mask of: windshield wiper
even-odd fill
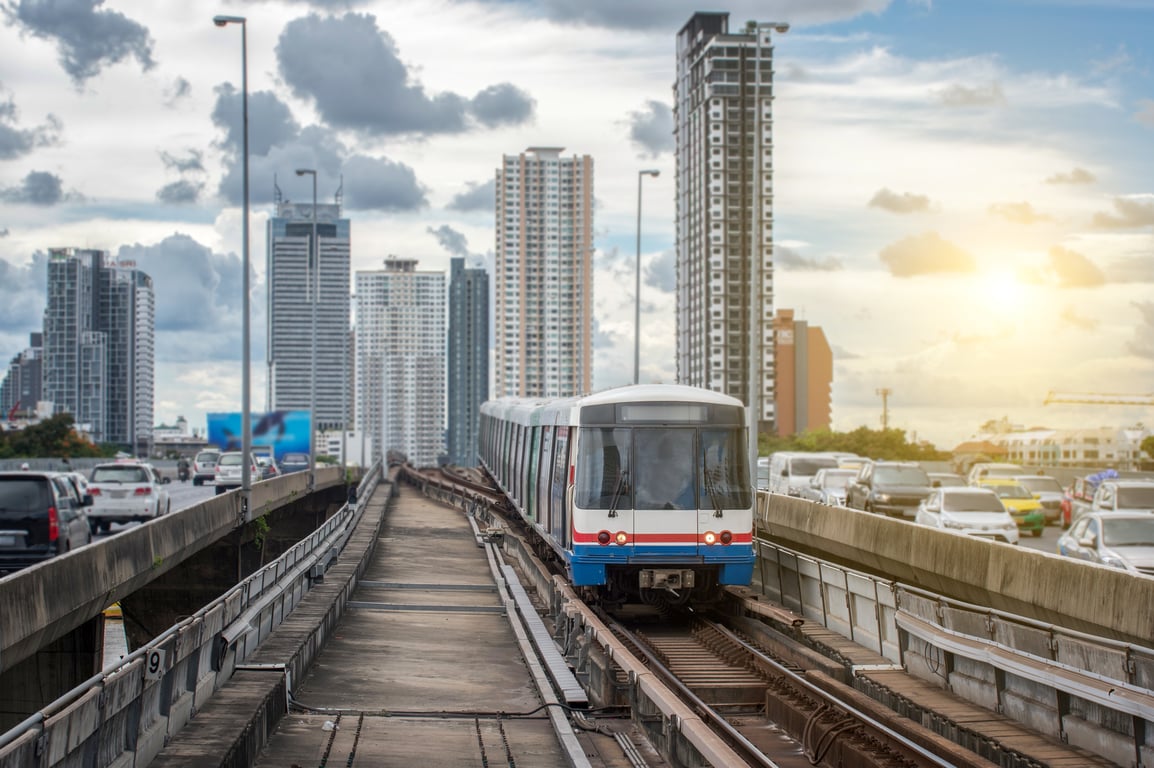
[[[622,470],[619,474],[610,503],[610,509],[607,517],[613,518],[617,517],[617,504],[625,488],[625,480],[629,473],[628,468]]]
[[[722,506],[715,493],[715,484],[713,479],[714,473],[719,474],[719,470],[715,467],[711,468],[707,466],[704,471],[704,483],[707,494],[714,509],[716,518],[723,518],[723,513]]]

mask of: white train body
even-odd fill
[[[481,460],[518,512],[567,565],[574,586],[601,587],[611,600],[658,594],[675,599],[713,597],[722,584],[748,585],[752,576],[753,486],[749,470],[745,410],[740,400],[703,389],[674,385],[635,385],[553,402],[508,398],[486,402],[481,408],[480,449]]]

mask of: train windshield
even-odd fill
[[[656,427],[650,428],[586,427],[582,429],[577,461],[576,506],[587,509],[680,509],[749,508],[752,503],[752,486],[744,458],[746,449],[741,429],[700,429],[693,427]]]

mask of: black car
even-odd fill
[[[65,473],[21,471],[17,472],[0,472],[0,574],[5,574],[40,562],[88,544],[92,540],[86,510],[92,503],[92,496],[81,493],[75,482]]]
[[[847,488],[847,506],[869,512],[895,517],[915,518],[919,506],[932,492],[932,481],[924,470],[917,463],[893,461],[874,461],[863,465],[855,481],[851,482]]]

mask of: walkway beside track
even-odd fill
[[[309,594],[295,612],[315,613],[308,601],[335,602],[331,589],[350,589],[343,616],[332,626],[304,677],[291,681],[292,710],[277,722],[258,756],[252,745],[274,720],[257,711],[255,697],[264,696],[265,708],[284,710],[284,690],[269,665],[284,663],[298,641],[278,642],[278,629],[228,688],[209,703],[161,754],[153,767],[336,765],[357,766],[419,766],[502,765],[562,766],[567,765],[509,626],[485,556],[463,514],[424,497],[404,483],[381,487],[369,502],[355,540],[368,525],[371,552],[362,573],[350,583],[339,571],[347,556],[325,576],[325,585]],[[263,694],[244,688],[252,680],[266,680]]]

